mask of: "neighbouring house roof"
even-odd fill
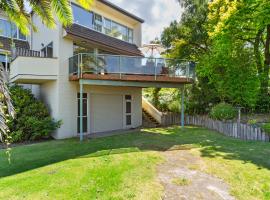
[[[123,14],[132,18],[139,22],[144,23],[144,20],[127,11],[112,3],[107,0],[99,0],[100,2],[120,12]]]
[[[0,36],[0,49],[8,51],[11,51],[11,39],[9,38],[4,37]],[[28,49],[30,48],[29,43],[30,42],[26,41],[14,39],[15,47],[18,48]]]
[[[119,54],[135,56],[142,56],[141,52],[135,44],[132,44],[106,35],[79,25],[78,24],[74,24],[71,26],[66,28],[67,36],[71,36],[74,39],[84,40],[87,42],[97,46],[101,48],[102,49],[111,50],[112,52],[116,52]]]

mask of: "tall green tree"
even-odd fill
[[[208,0],[178,0],[184,9],[184,14],[183,12],[180,22],[174,21],[163,31],[161,38],[162,44],[168,49],[167,56],[173,58],[190,60],[194,61],[199,62],[202,56],[210,52],[211,46],[211,41],[208,35],[207,25],[208,7]],[[187,99],[186,103],[187,111],[191,113],[204,113],[208,111],[211,105],[216,103],[221,100],[218,98],[216,89],[207,76],[197,76],[198,81],[194,82],[192,86],[187,86]]]
[[[171,23],[169,27],[164,30],[161,37],[161,42],[168,50],[167,54],[171,57],[182,59],[186,59],[196,61],[201,57],[199,56],[205,53],[205,52],[209,51],[209,47],[210,43],[206,27],[206,23],[208,11],[208,4],[206,0],[179,0],[179,1],[185,10],[179,22],[175,21]]]
[[[258,107],[262,111],[270,111],[269,83],[270,57],[270,4],[268,0],[242,0],[236,1],[214,0],[209,5],[209,13],[208,18],[211,25],[209,28],[209,34],[211,38],[216,40],[225,35],[232,37],[235,44],[239,41],[245,42],[246,47],[251,47],[253,50],[253,55],[255,62],[260,85]]]

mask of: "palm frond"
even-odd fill
[[[8,78],[8,76],[1,62],[0,65],[0,92],[1,96],[0,107],[0,138],[3,143],[3,138],[8,136],[8,134],[7,134],[9,130],[7,125],[6,122],[6,116],[10,116],[10,117],[14,118],[16,113],[12,103],[11,97],[7,86]]]
[[[94,1],[92,0],[76,0],[81,6],[88,10],[89,10],[92,5]]]
[[[61,23],[65,26],[67,26],[71,24],[73,19],[72,14],[71,6],[70,5],[68,1],[64,0],[52,0],[51,2],[52,8],[55,12]]]
[[[44,23],[47,27],[51,28],[55,27],[55,21],[53,15],[53,13],[51,7],[51,1],[49,0],[29,0],[30,6],[32,7],[32,11],[40,17],[43,24]]]

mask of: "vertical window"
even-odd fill
[[[94,29],[99,32],[102,32],[102,28],[103,24],[102,16],[100,15],[95,13],[94,16]]]
[[[104,33],[108,35],[111,35],[112,31],[110,30],[112,29],[111,26],[111,20],[105,18],[104,21]]]
[[[80,7],[73,4],[72,5],[73,17],[74,23],[90,28],[92,28],[93,22],[93,13],[86,10]]]
[[[128,31],[128,42],[133,43],[133,30],[129,28]]]
[[[10,26],[10,28],[11,36],[8,36],[14,38],[18,38],[17,31],[18,30],[15,24],[11,23]]]
[[[125,123],[127,127],[132,125],[132,96],[130,95],[125,95]]]
[[[43,57],[52,58],[53,56],[53,42],[49,43],[48,45],[41,49],[41,54]]]
[[[88,124],[88,114],[87,109],[88,111],[88,106],[87,93],[83,93],[83,114],[82,112],[83,120],[83,132],[86,133],[87,133],[88,126],[87,122]],[[80,93],[78,93],[77,96],[78,103],[77,106],[78,104],[77,108],[78,110],[77,114],[78,112],[77,123],[77,132],[80,133]]]
[[[53,44],[51,41],[51,43],[47,45],[47,57],[52,58],[53,56]]]

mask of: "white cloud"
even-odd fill
[[[162,32],[165,27],[169,26],[170,22],[174,20],[179,20],[181,16],[182,11],[183,11],[179,4],[176,0],[109,0],[113,3],[128,11],[145,20],[145,22],[143,25],[143,29],[142,33],[143,37],[143,43],[148,43],[155,38],[160,36]]]

